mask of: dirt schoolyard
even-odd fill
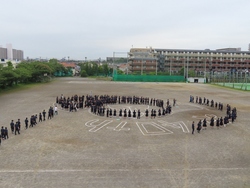
[[[109,188],[132,187],[155,187],[185,187],[196,188],[205,187],[231,188],[250,187],[250,127],[249,123],[250,105],[250,93],[203,84],[177,83],[136,83],[103,81],[84,78],[58,78],[52,82],[16,92],[0,95],[0,126],[9,127],[9,140],[3,140],[0,149],[0,187],[30,187],[35,188],[45,187],[50,188],[61,187],[87,187],[96,188],[105,187]],[[174,97],[177,101],[177,105],[172,108],[172,113],[165,116],[153,119],[145,117],[145,109],[158,109],[154,106],[126,104],[115,104],[106,107],[118,110],[122,109],[141,110],[141,119],[99,116],[92,114],[88,108],[80,109],[76,112],[69,112],[59,107],[59,114],[51,119],[38,123],[35,127],[25,130],[24,119],[48,109],[55,104],[56,100],[62,93],[66,98],[75,95],[97,95],[140,96],[158,99],[162,99],[166,104],[167,98],[172,105]],[[226,126],[210,128],[209,123],[207,129],[193,135],[191,133],[191,125],[193,120],[197,124],[200,119],[225,116],[227,103],[237,108],[238,117],[235,122]],[[223,111],[207,106],[189,102],[190,95],[203,97],[216,102],[222,102],[224,106]],[[10,128],[10,122],[12,120],[21,119],[21,135],[12,134]]]

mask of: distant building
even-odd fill
[[[23,51],[21,50],[13,49],[11,44],[7,44],[6,47],[7,48],[0,47],[0,57],[1,61],[9,60],[20,61],[24,60],[24,58]]]
[[[80,70],[76,63],[74,62],[60,62],[60,64],[64,66],[64,67],[72,70],[73,76],[78,75]]]
[[[132,48],[128,54],[129,54],[128,63],[128,68],[129,72],[141,72],[141,74],[143,74],[149,72],[157,72],[157,57],[155,57],[155,54],[152,48]]]
[[[195,71],[198,75],[213,71],[214,72],[246,72],[246,70],[250,70],[250,51],[241,51],[241,48],[226,48],[214,50],[207,49],[203,50],[181,49],[164,49],[142,48],[131,48],[129,53],[129,59],[128,64],[129,68],[129,72],[141,71],[141,73],[146,72],[150,72],[157,71],[173,73],[179,73],[184,67],[184,70],[191,70]]]

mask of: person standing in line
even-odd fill
[[[216,121],[216,125],[219,130],[220,123],[219,125],[219,117]]]
[[[18,123],[19,131],[19,135],[20,133],[21,127],[21,123],[19,118],[17,122]]]
[[[20,134],[19,125],[19,124],[20,123],[16,122],[15,127],[15,136],[17,132],[19,134]]]
[[[173,102],[173,106],[177,105],[176,104],[176,99],[174,97]]]
[[[140,109],[138,109],[137,115],[137,119],[140,119]]]
[[[26,116],[25,123],[25,128],[28,129],[28,122],[29,122],[27,117]]]
[[[192,134],[194,134],[195,129],[195,125],[193,120],[192,125]]]
[[[58,108],[56,104],[54,108],[55,115],[58,115]]]
[[[149,113],[148,109],[146,109],[145,114],[146,118],[147,118]]]
[[[39,122],[42,122],[42,113],[39,113]]]
[[[5,139],[5,131],[3,126],[2,125],[1,132],[2,139]]]
[[[10,126],[11,128],[12,134],[14,134],[14,126],[15,128],[14,120],[11,120]]]
[[[43,121],[47,120],[45,119],[46,117],[46,111],[44,109],[42,113],[43,115]]]
[[[206,131],[207,124],[206,117],[203,121],[203,127]]]
[[[202,120],[200,120],[197,125],[197,132],[200,133],[202,125],[200,124],[202,124],[201,121]]]
[[[8,134],[8,130],[6,126],[4,132],[5,140],[9,138]]]

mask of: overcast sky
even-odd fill
[[[7,43],[11,43],[14,49],[19,49],[24,51],[24,56],[31,58],[56,58],[60,59],[66,57],[72,59],[92,59],[112,57],[114,52],[128,52],[131,47],[137,48],[142,47],[165,48],[176,49],[215,49],[229,47],[240,47],[244,50],[248,50],[248,45],[250,41],[250,0],[40,0],[1,0],[0,7],[0,46],[5,47]],[[126,56],[125,54],[121,54],[115,53],[115,56]]]

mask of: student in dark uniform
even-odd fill
[[[158,109],[158,116],[161,117],[161,109]]]
[[[201,120],[200,120],[197,125],[197,131],[199,134],[202,127],[202,123]]]
[[[127,112],[125,108],[124,112],[124,116],[126,119],[127,115]]]
[[[14,120],[11,120],[10,126],[11,128],[12,134],[14,134],[14,128],[15,130],[14,126],[15,128]]]
[[[214,117],[212,117],[210,121],[210,126],[213,127],[214,125]]]
[[[109,109],[107,109],[106,113],[106,117],[109,117]]]
[[[203,121],[203,127],[206,131],[207,124],[206,117]]]
[[[224,126],[226,126],[229,121],[228,120],[228,116],[225,116],[224,119]]]
[[[140,108],[137,113],[137,119],[140,119]]]
[[[27,117],[26,116],[25,123],[25,128],[28,129],[28,122],[29,122]]]
[[[148,116],[148,112],[149,114],[148,109],[146,109],[145,113],[146,119]]]
[[[34,124],[33,119],[33,114],[30,118],[30,127],[33,127]]]
[[[2,125],[1,131],[1,135],[2,139],[5,139],[5,135],[4,128]]]
[[[5,127],[4,132],[5,139],[8,139],[9,138],[8,134],[8,130],[7,127]]]
[[[20,133],[19,124],[20,123],[16,122],[15,127],[15,136],[17,132],[19,135]]]
[[[133,118],[136,118],[136,111],[134,109],[133,114]]]
[[[221,126],[225,125],[223,123],[223,118],[221,116],[220,121],[220,126]]]
[[[43,121],[47,120],[45,119],[46,115],[46,113],[44,109],[42,113],[43,115]]]
[[[120,109],[119,113],[119,117],[122,117],[122,109]]]
[[[21,123],[19,118],[17,122],[18,123],[19,131],[20,133],[21,127]]]
[[[154,110],[152,108],[151,113],[151,120],[154,116]]]
[[[216,125],[219,130],[219,125],[220,125],[219,121],[219,117],[216,121]]]
[[[162,114],[164,116],[165,116],[165,112],[166,113],[164,108],[163,107]]]
[[[39,113],[39,122],[42,122],[42,113]]]
[[[48,114],[48,118],[46,119],[51,119],[52,118],[51,109],[49,107]]]
[[[112,117],[112,109],[110,109],[109,112],[110,117]]]
[[[114,111],[113,116],[116,117],[116,109],[114,109]]]
[[[131,118],[131,110],[129,110],[128,113],[128,117]]]
[[[156,110],[154,110],[153,113],[153,118],[157,117],[156,116]]]
[[[38,114],[34,115],[34,125],[37,125],[37,115]]]
[[[194,134],[195,129],[194,120],[192,123],[192,134]]]

